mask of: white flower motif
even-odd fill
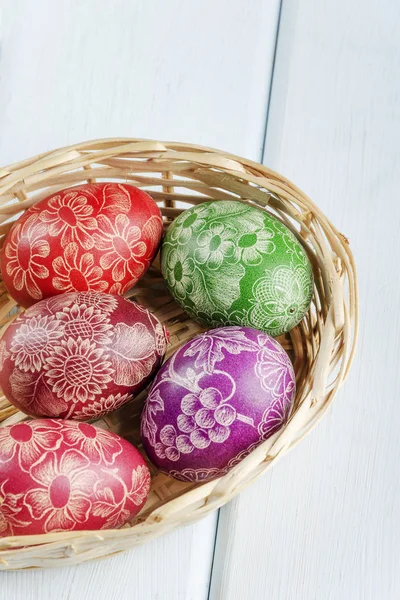
[[[48,256],[50,252],[50,248],[48,242],[43,238],[47,235],[46,226],[42,224],[37,224],[38,217],[38,213],[33,213],[22,224],[17,222],[11,230],[9,238],[5,245],[5,255],[8,260],[6,264],[6,272],[13,280],[13,284],[16,290],[20,291],[25,289],[33,299],[38,300],[42,298],[42,293],[37,284],[36,279],[46,279],[49,275],[48,269],[38,261]]]
[[[191,239],[192,235],[202,229],[205,224],[205,218],[209,214],[210,210],[207,205],[200,205],[191,208],[185,211],[174,220],[173,226],[171,229],[171,239],[181,245],[185,244]]]
[[[78,191],[70,191],[62,194],[58,194],[49,199],[47,203],[47,209],[43,210],[39,213],[40,220],[47,224],[49,232],[51,236],[61,236],[61,245],[64,247],[72,242],[76,242],[86,249],[91,249],[94,244],[93,233],[98,227],[96,219],[93,216],[94,208],[87,202],[87,198],[83,195],[80,195]]]
[[[51,450],[55,450],[59,448],[62,440],[62,434],[55,427],[61,428],[56,421],[52,421],[51,427],[33,422],[19,423],[7,428],[0,428],[0,463],[4,463],[10,461],[17,453],[17,461],[22,470],[29,471],[30,466],[40,458],[44,452]]]
[[[260,230],[254,229],[240,236],[235,249],[235,255],[238,260],[242,259],[244,263],[249,266],[254,266],[259,265],[262,261],[262,255],[267,255],[273,253],[276,247],[273,241],[274,233],[271,229],[267,228]]]
[[[293,328],[301,319],[308,308],[312,295],[312,279],[309,272],[303,267],[278,266],[273,270],[267,270],[262,278],[257,280],[253,286],[254,300],[250,300],[253,305],[249,315],[251,326],[261,330],[266,330],[272,335],[278,335]]]
[[[106,398],[103,397],[93,402],[82,407],[81,411],[75,411],[73,416],[71,418],[79,420],[85,420],[96,419],[116,410],[133,398],[133,397],[130,393],[123,394],[119,393],[115,395],[113,393]]]
[[[124,280],[128,274],[137,280],[144,271],[144,266],[142,262],[137,260],[145,255],[147,250],[146,245],[141,239],[141,230],[136,226],[132,224],[128,217],[124,214],[118,214],[114,225],[106,215],[99,215],[98,219],[99,223],[100,231],[95,235],[97,248],[105,253],[101,255],[100,264],[103,269],[112,269],[112,276],[115,282],[119,282]]]
[[[165,275],[168,283],[178,298],[183,299],[193,291],[193,276],[195,267],[193,259],[189,257],[179,248],[173,248],[168,252],[166,262],[166,271]]]
[[[25,372],[39,372],[43,363],[52,350],[55,344],[63,334],[61,323],[52,316],[39,316],[27,319],[16,331],[12,339],[11,346],[11,352],[12,358],[20,369]]]
[[[115,282],[110,288],[109,293],[112,294],[118,295],[122,295],[129,291],[137,282],[137,278],[135,278],[126,283],[127,284],[123,284],[120,282]]]
[[[224,258],[228,258],[233,259],[232,262],[237,262],[238,258],[235,257],[235,241],[237,237],[237,232],[233,227],[219,223],[212,223],[208,229],[201,232],[196,240],[199,247],[195,250],[195,260],[200,264],[206,264],[208,268],[215,270],[221,266]]]
[[[64,307],[62,311],[58,312],[56,316],[60,323],[62,323],[64,330],[64,335],[68,337],[84,339],[88,339],[99,344],[106,344],[110,343],[110,333],[112,326],[107,315],[91,306],[82,305],[77,303],[71,306]]]
[[[107,282],[101,279],[103,275],[103,270],[99,267],[94,265],[94,259],[92,253],[84,253],[78,258],[79,246],[75,243],[71,243],[66,246],[63,256],[59,256],[53,260],[53,269],[57,276],[53,278],[52,282],[55,289],[61,292],[88,291],[90,290],[98,292],[102,292],[106,290],[108,286]]]
[[[117,298],[110,294],[106,293],[100,293],[93,291],[86,292],[81,292],[76,295],[75,299],[76,303],[81,304],[87,306],[93,306],[94,308],[107,313],[112,313],[118,306],[118,302]]]
[[[9,480],[4,480],[0,486],[0,537],[9,536],[14,535],[14,528],[27,526],[29,523],[20,519],[18,516],[21,512],[23,508],[22,501],[23,493],[14,494],[6,491],[5,488]]]
[[[234,259],[225,265],[223,269],[217,269],[203,268],[201,264],[196,265],[194,260],[188,256],[183,246],[173,247],[169,241],[163,243],[161,258],[161,265],[163,275],[174,296],[188,314],[193,314],[193,306],[196,307],[196,313],[210,314],[217,310],[222,310],[230,308],[234,301],[240,297],[240,281],[246,272],[242,264],[234,263]]]
[[[264,412],[261,420],[258,425],[258,431],[262,440],[264,440],[268,438],[281,428],[286,422],[289,416],[292,405],[293,404],[288,402],[284,395],[276,399]]]
[[[257,360],[255,366],[255,374],[259,379],[262,389],[271,392],[274,396],[279,397],[283,396],[285,399],[289,399],[293,396],[295,388],[295,377],[292,366],[287,355],[281,347],[274,347],[277,349],[271,349],[265,344],[257,355]]]
[[[206,480],[211,480],[221,476],[225,474],[226,470],[223,469],[213,468],[208,469],[206,468],[193,469],[187,468],[181,471],[173,470],[169,471],[169,474],[173,477],[182,481],[194,483],[202,482]]]
[[[107,356],[102,348],[90,343],[89,339],[79,340],[70,339],[61,341],[61,346],[56,346],[53,355],[49,356],[44,367],[47,381],[52,390],[59,398],[63,398],[67,402],[85,402],[94,400],[96,395],[100,395],[110,381],[113,370]]]
[[[90,513],[92,506],[90,499],[92,497],[97,477],[94,472],[89,469],[90,465],[89,459],[75,449],[68,450],[58,459],[55,453],[51,452],[46,453],[31,467],[30,472],[32,478],[40,486],[28,491],[25,496],[24,501],[34,519],[40,520],[46,518],[44,528],[45,532],[70,530],[86,522]]]
[[[116,458],[122,451],[122,447],[118,440],[108,432],[87,423],[80,423],[76,426],[66,427],[64,431],[64,439],[67,445],[74,447],[77,446],[82,453],[90,459],[91,463],[99,463],[104,462],[108,464],[113,464]]]

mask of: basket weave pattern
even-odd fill
[[[185,208],[209,200],[239,200],[266,209],[280,219],[302,241],[314,270],[314,296],[309,312],[295,329],[278,339],[293,358],[297,387],[294,410],[286,426],[262,444],[224,477],[201,485],[174,480],[159,472],[151,464],[152,486],[148,502],[138,517],[120,530],[80,531],[0,538],[0,570],[69,565],[112,554],[141,544],[177,527],[197,520],[226,503],[273,464],[307,434],[323,415],[348,372],[353,357],[358,325],[357,286],[354,263],[347,239],[339,233],[313,202],[288,180],[260,164],[215,150],[194,145],[133,139],[106,139],[75,145],[28,159],[0,170],[0,244],[11,227],[16,216],[45,197],[66,187],[88,182],[111,180],[128,183],[146,190],[160,206],[166,227]],[[158,256],[149,271],[126,296],[136,300],[154,312],[169,330],[171,337],[168,356],[182,344],[205,329],[191,320],[173,300],[162,281]],[[143,392],[133,402],[98,422],[100,426],[115,431],[136,445],[140,445],[139,430],[140,413],[145,397]],[[0,323],[1,331],[15,316],[15,304],[0,280]],[[0,422],[10,424],[27,418],[0,395]]]

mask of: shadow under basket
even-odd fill
[[[298,443],[317,423],[331,403],[339,387],[347,375],[353,357],[358,325],[356,272],[348,241],[330,222],[312,201],[286,178],[257,163],[213,149],[187,144],[122,138],[92,141],[49,152],[0,169],[0,239],[2,243],[16,216],[42,199],[64,188],[82,183],[110,180],[129,183],[147,191],[161,208],[165,227],[186,208],[210,200],[238,200],[260,207],[279,218],[301,241],[310,259],[314,274],[314,294],[310,309],[300,324],[288,334],[278,338],[292,358],[296,375],[297,391],[294,408],[289,421],[280,431],[263,443],[224,477],[201,484],[187,483],[167,477],[151,465],[152,481],[151,491],[145,507],[131,523],[118,530],[78,531],[0,538],[0,570],[69,565],[111,555],[142,544],[178,527],[198,520],[229,501]],[[148,272],[126,296],[136,300],[156,314],[169,330],[171,337],[168,355],[205,328],[191,320],[173,300],[162,281],[158,256]],[[99,421],[98,425],[114,431],[140,447],[139,420],[146,393],[142,393],[134,401]],[[1,330],[15,317],[16,305],[0,280],[0,324]],[[18,422],[28,417],[17,411],[1,394],[0,401],[0,419],[2,425]]]

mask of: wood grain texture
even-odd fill
[[[6,164],[37,153],[78,141],[100,137],[127,136],[180,140],[218,147],[259,160],[264,140],[265,114],[269,91],[279,0],[255,0],[249,5],[239,0],[205,0],[198,6],[183,0],[171,0],[167,3],[135,0],[57,0],[43,0],[33,3],[28,0],[0,0],[2,23],[0,45],[0,164]],[[9,600],[91,600],[122,600],[135,598],[147,600],[194,600],[207,598],[214,543],[216,514],[200,523],[180,530],[138,550],[104,561],[61,570],[2,574],[0,597]]]
[[[235,600],[240,598],[286,600],[397,600],[400,596],[399,554],[400,498],[399,468],[400,444],[399,376],[400,292],[398,265],[400,260],[398,182],[400,163],[399,4],[389,0],[356,2],[343,0],[284,0],[266,141],[264,162],[292,179],[313,198],[332,221],[350,238],[360,274],[361,328],[357,357],[350,378],[319,427],[271,472],[221,511],[210,598],[214,600]]]

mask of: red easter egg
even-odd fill
[[[3,280],[9,293],[20,305],[27,307],[44,298],[71,291],[95,291],[122,294],[133,286],[149,266],[157,251],[162,235],[162,220],[160,211],[153,199],[143,191],[127,184],[107,183],[97,183],[68,188],[44,199],[27,210],[14,224],[7,236],[1,254],[1,268]]]
[[[143,307],[122,297],[94,292],[74,292],[42,300],[19,315],[6,329],[0,341],[0,387],[11,403],[27,414],[38,417],[57,417],[84,420],[96,418],[120,407],[145,387],[159,366],[165,353],[168,334],[156,317]]]
[[[0,428],[0,536],[35,534],[62,531],[117,528],[129,520],[140,511],[146,501],[150,488],[150,474],[145,462],[138,450],[120,436],[85,423],[46,419],[25,422]]]

